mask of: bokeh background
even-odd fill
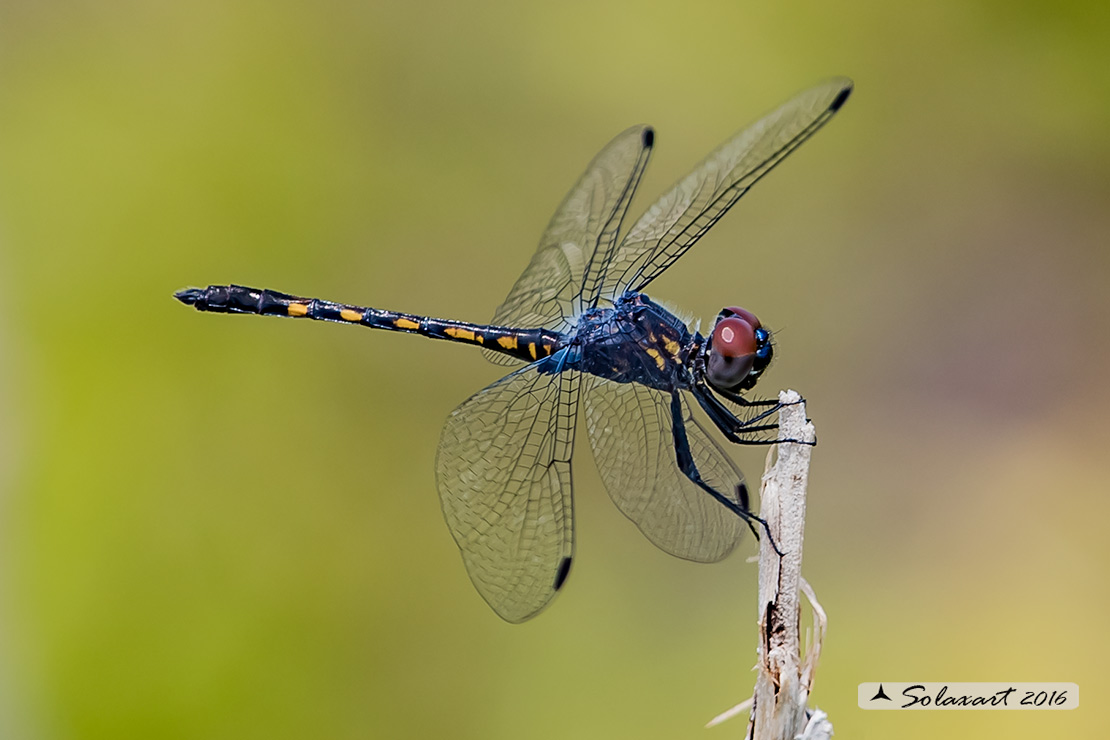
[[[520,627],[502,623],[473,591],[440,513],[432,467],[441,422],[456,404],[499,374],[472,349],[333,325],[196,315],[169,297],[182,286],[235,282],[432,315],[486,321],[528,259],[549,215],[594,153],[615,133],[638,121],[656,125],[659,143],[634,214],[729,134],[801,89],[835,73],[855,78],[856,94],[828,127],[750,193],[651,293],[709,321],[722,305],[746,305],[779,331],[777,360],[761,389],[801,389],[820,433],[811,479],[806,571],[831,617],[813,703],[829,712],[839,737],[1097,737],[1107,682],[1110,539],[1106,424],[1110,269],[1110,5],[1092,2],[560,2],[74,2],[0,6],[0,700],[0,738],[56,740],[103,738],[740,738],[744,720],[703,731],[703,722],[750,694],[755,658],[755,568],[740,554],[715,567],[680,562],[653,548],[606,498],[583,437],[577,454],[578,560],[567,588],[544,615]],[[1081,684],[1082,708],[1071,712],[861,712],[855,685],[874,680],[1069,681]],[[764,453],[739,449],[736,459],[757,480]]]

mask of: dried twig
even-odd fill
[[[760,638],[758,672],[753,698],[715,718],[709,727],[752,706],[747,735],[752,740],[825,740],[832,735],[832,727],[823,712],[807,710],[806,703],[811,690],[826,623],[825,615],[808,583],[801,576],[806,497],[811,446],[783,441],[768,454],[768,464],[761,486],[761,514],[782,555],[777,554],[767,536],[761,539],[759,563],[759,624]],[[814,427],[806,420],[804,403],[794,391],[783,391],[779,400],[785,405],[779,413],[780,440],[815,441]],[[814,614],[813,641],[802,661],[800,634],[800,593],[806,593]]]

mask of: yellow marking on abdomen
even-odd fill
[[[497,341],[502,348],[509,350],[517,350],[518,342],[516,335],[511,336],[501,336]]]
[[[453,327],[449,327],[444,330],[444,333],[448,336],[462,341],[475,342],[475,331]]]
[[[680,350],[680,346],[678,342],[673,339],[669,338],[665,340],[664,346],[667,351],[673,356],[677,356]]]
[[[394,326],[399,329],[406,330],[415,330],[419,328],[419,323],[410,319],[404,318],[399,318],[394,320]]]
[[[658,350],[654,348],[647,348],[646,353],[654,359],[659,369],[663,370],[666,364],[664,358]]]
[[[302,317],[308,315],[308,305],[297,303],[292,303],[288,305],[287,310],[288,315],[294,317]]]
[[[341,319],[350,322],[359,322],[363,316],[360,312],[350,309],[342,309],[340,312]]]

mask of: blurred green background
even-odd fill
[[[597,149],[631,123],[654,123],[658,146],[634,214],[728,135],[799,90],[835,73],[855,78],[856,94],[832,123],[741,202],[692,253],[652,286],[652,295],[710,321],[722,305],[744,304],[779,331],[777,360],[760,389],[801,389],[821,437],[812,472],[805,568],[831,618],[813,703],[829,712],[839,737],[1095,737],[1105,696],[1110,559],[1107,430],[1110,300],[1110,6],[1097,2],[603,3],[15,2],[0,8],[0,563],[0,738],[740,738],[744,720],[703,731],[703,722],[750,694],[755,656],[755,569],[741,553],[716,567],[683,563],[653,548],[606,498],[582,437],[576,463],[579,545],[574,577],[549,611],[522,627],[501,623],[473,590],[440,513],[432,467],[441,422],[458,402],[499,375],[475,350],[341,326],[198,315],[171,300],[176,288],[227,281],[463,320],[486,321],[528,259],[552,211]],[[855,685],[876,680],[1069,681],[1080,683],[1083,707],[1073,712],[861,712]],[[759,479],[762,450],[736,452],[750,478]]]

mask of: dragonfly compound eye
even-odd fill
[[[751,312],[741,307],[726,307],[720,313],[719,318],[723,319],[729,316],[735,316],[744,320],[755,330],[761,329],[761,323],[757,317]]]
[[[755,328],[738,314],[719,320],[713,331],[707,369],[709,380],[716,387],[730,390],[741,386],[750,374],[755,363],[758,345]]]

